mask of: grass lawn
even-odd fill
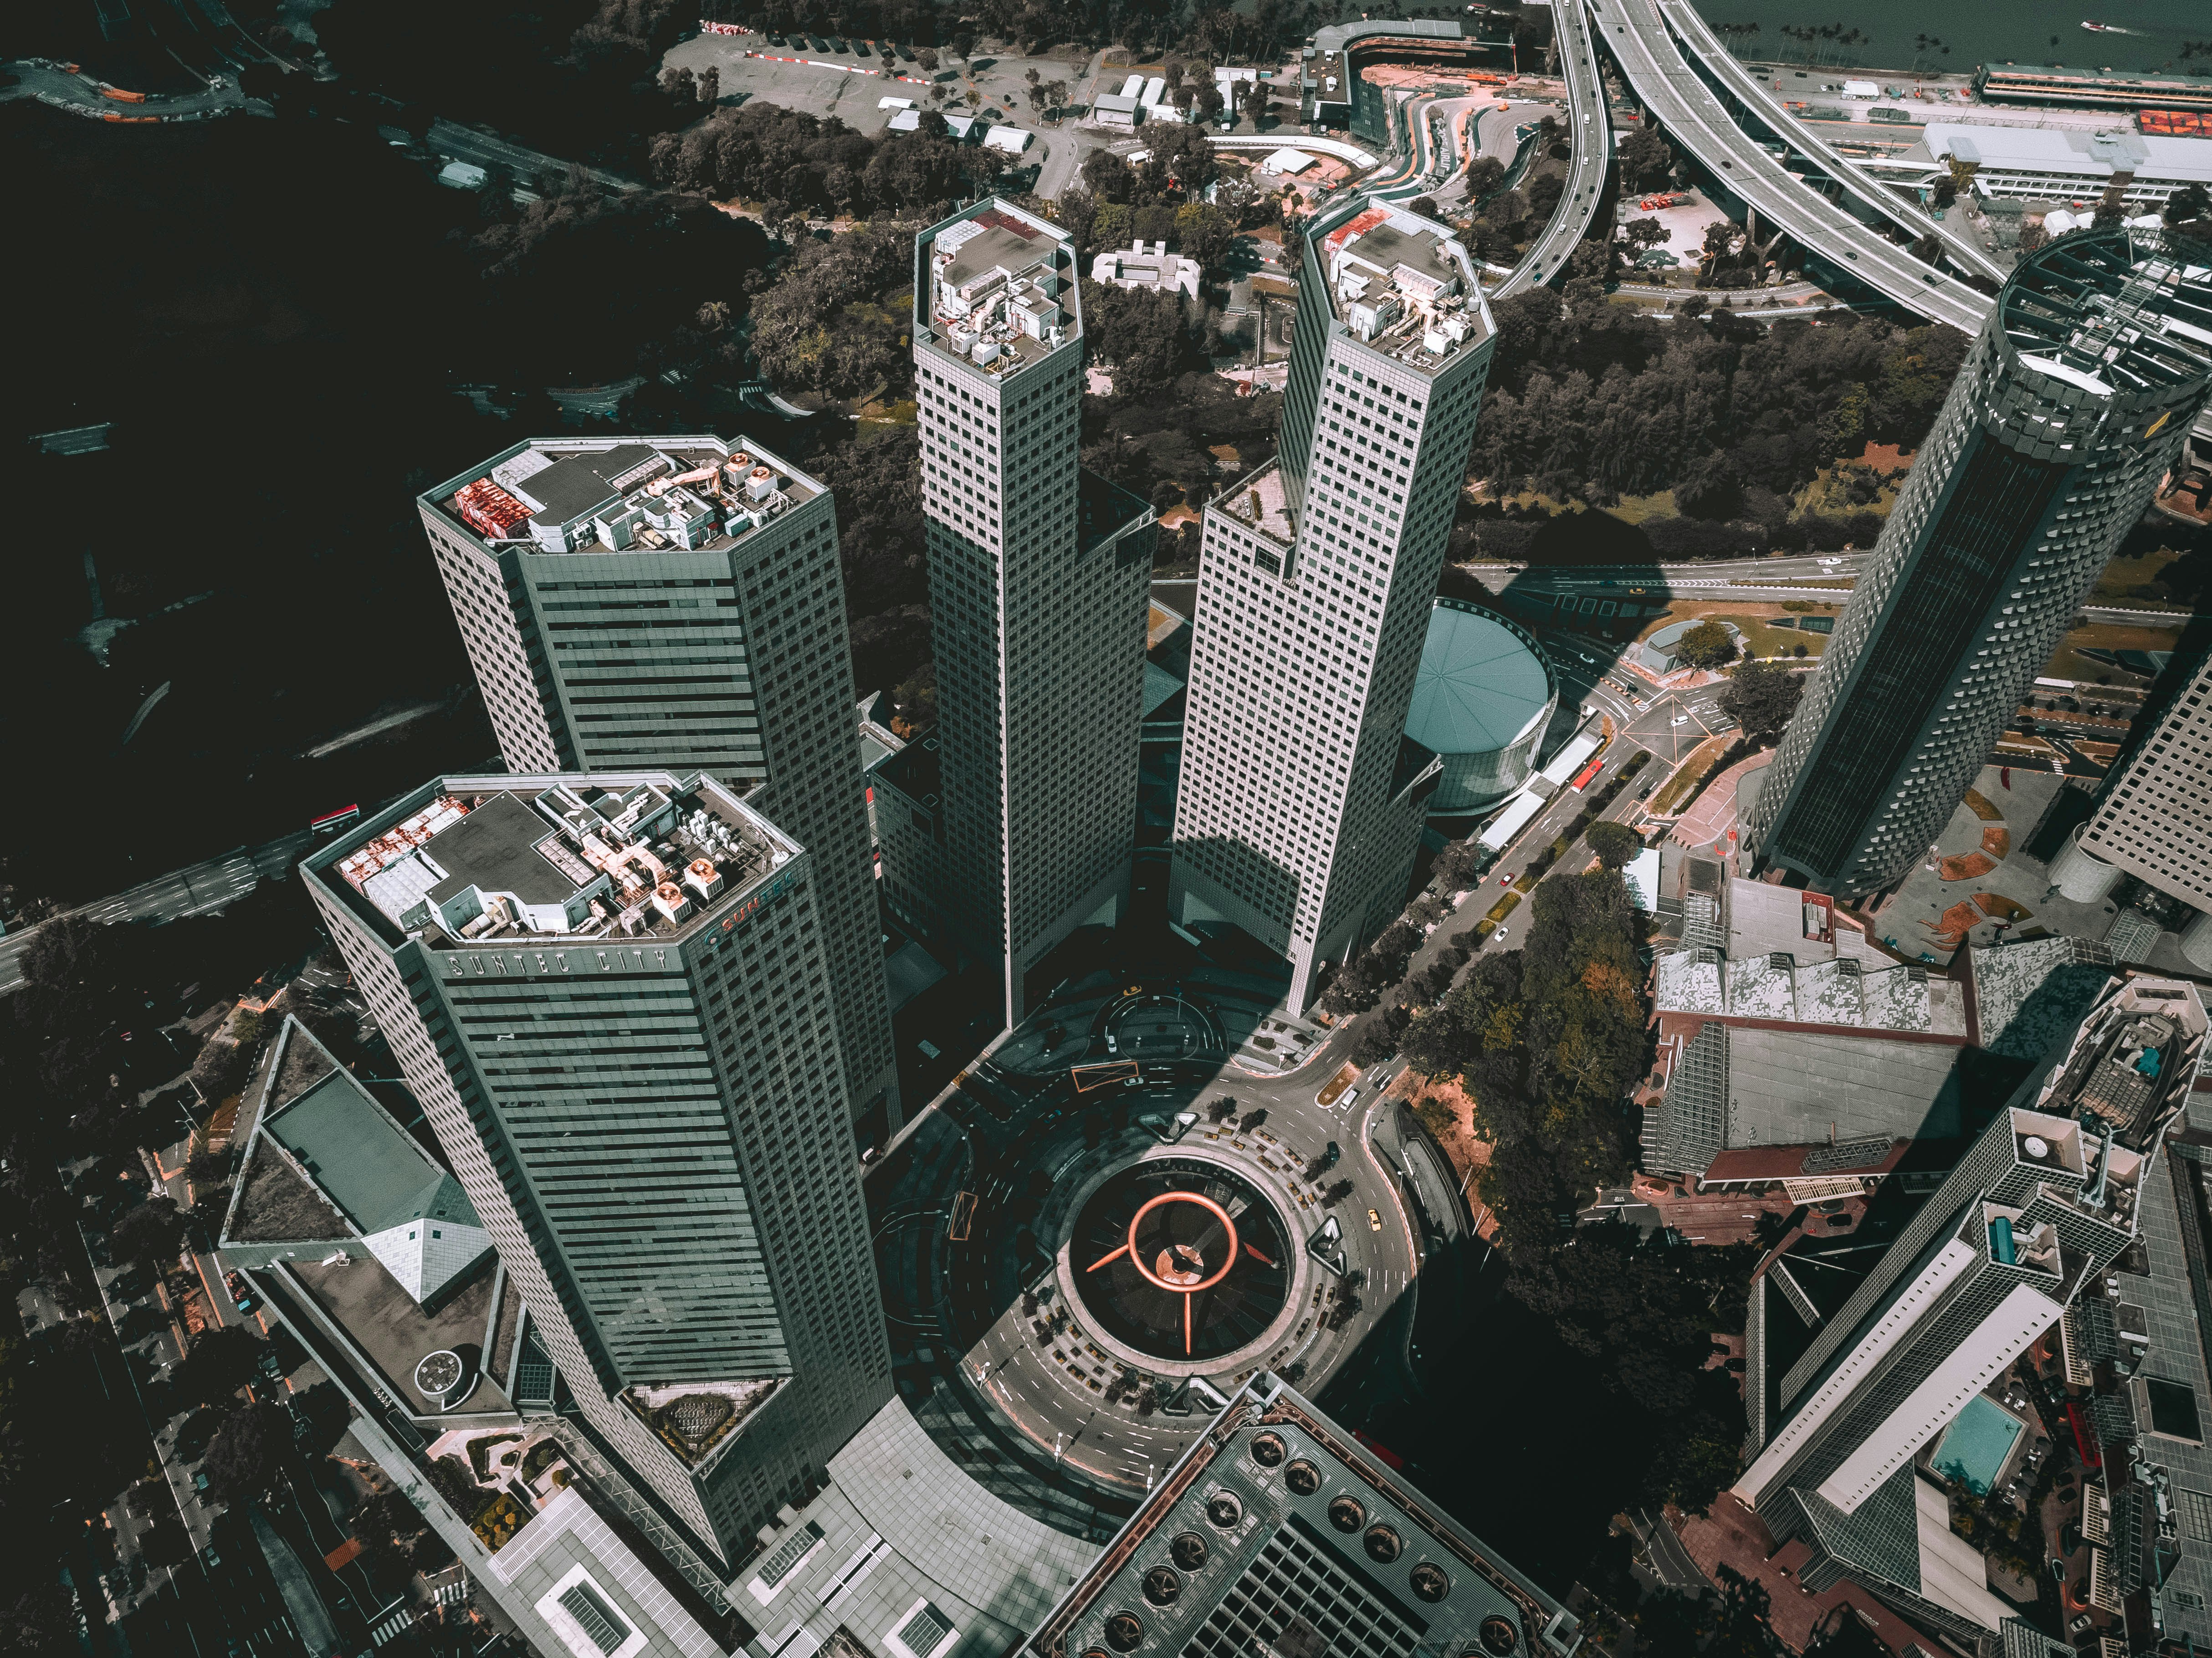
[[[2148,590],[2179,555],[2174,549],[2161,547],[2136,557],[2115,557],[2109,562],[2093,591],[2093,601],[2107,604],[2172,608],[2179,612],[2188,609]],[[2177,539],[2183,533],[2177,528]]]
[[[2083,647],[2107,650],[2173,651],[2179,643],[2181,630],[2178,622],[2172,628],[2095,623],[2069,632],[2042,671],[2043,676],[2094,683],[2100,675],[2117,675],[2111,665],[2078,654]]]

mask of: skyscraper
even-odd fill
[[[1747,1328],[1749,1461],[1733,1493],[1756,1511],[1777,1542],[1802,1536],[1814,1553],[1796,1572],[1808,1594],[1820,1594],[1847,1574],[1913,1618],[1962,1635],[1996,1626],[1993,1602],[1947,1588],[1948,1506],[1931,1535],[1916,1458],[2082,1295],[2102,1295],[2104,1273],[2135,1242],[2145,1187],[2164,1175],[2157,1153],[2191,1090],[2205,1047],[2206,1016],[2191,986],[2176,980],[2114,977],[2072,1036],[2019,1090],[1840,1305],[1832,1283],[1793,1278],[1783,1257],[1778,1294],[1755,1293]]]
[[[2212,380],[2212,343],[2202,323],[2212,307],[2212,276],[2161,233],[2112,227],[2067,235],[2022,260],[2000,295],[1925,443],[1745,820],[1745,847],[1822,889],[1856,896],[1899,879],[1944,828],[2120,538],[2135,522],[2177,455]]]
[[[933,617],[947,891],[933,907],[953,919],[971,956],[1001,963],[1006,1022],[1022,1017],[1036,964],[1079,924],[1116,920],[1128,886],[1135,835],[1146,627],[1154,517],[1145,503],[1078,468],[1084,349],[1074,247],[1058,227],[996,198],[927,230],[916,240],[914,340]]]
[[[896,1125],[896,1078],[858,750],[834,502],[827,488],[750,440],[696,436],[530,440],[424,493],[416,502],[508,768],[520,772],[704,768],[736,790],[812,853],[850,1107],[857,1116],[882,1103],[888,1127]]]
[[[2078,902],[2099,902],[2127,875],[2134,876],[2195,912],[2181,930],[2181,949],[2195,965],[2212,971],[2212,656],[2208,658],[2166,709],[2111,788],[2093,817],[2053,863],[2050,876],[2066,897]]]
[[[1184,924],[1224,918],[1290,960],[1293,1009],[1309,1005],[1322,963],[1346,960],[1397,913],[1419,841],[1422,789],[1434,786],[1433,758],[1406,742],[1404,727],[1493,343],[1493,325],[1467,254],[1446,227],[1400,210],[1353,200],[1322,215],[1302,240],[1300,296],[1278,457],[1206,507],[1176,823],[1170,904]]]
[[[305,880],[578,1407],[594,1450],[617,1463],[711,1565],[726,1572],[779,1504],[803,1499],[830,1455],[890,1396],[889,1355],[858,1173],[844,1132],[832,971],[823,949],[814,856],[709,775],[638,772],[440,778],[306,859]]]

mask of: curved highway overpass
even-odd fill
[[[1612,153],[1610,119],[1589,21],[1578,0],[1566,0],[1553,8],[1559,56],[1568,93],[1568,122],[1572,156],[1567,185],[1551,221],[1508,279],[1489,295],[1493,303],[1553,278],[1564,269],[1571,252],[1587,234],[1603,191]]]
[[[1679,47],[1692,52],[1725,92],[1796,153],[1804,156],[1859,203],[1883,216],[1901,232],[1914,236],[1934,233],[1962,270],[2000,285],[2008,275],[1970,235],[1962,234],[1954,222],[1936,221],[1909,210],[1887,186],[1866,176],[1838,153],[1810,125],[1787,111],[1760,82],[1728,51],[1687,0],[1657,0],[1658,9]]]
[[[1993,301],[1946,270],[1929,266],[1845,209],[1790,174],[1784,164],[1741,129],[1715,92],[1682,55],[1662,9],[1680,0],[1587,0],[1598,31],[1639,98],[1673,141],[1693,155],[1727,191],[1842,276],[1850,277],[1903,307],[1970,334],[1978,331]]]

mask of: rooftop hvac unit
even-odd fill
[[[755,466],[748,477],[745,487],[748,496],[755,501],[764,501],[775,492],[775,475],[767,466]]]
[[[973,350],[973,360],[980,365],[988,365],[995,361],[1000,355],[1001,349],[999,343],[994,341],[985,340],[977,343]]]

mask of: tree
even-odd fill
[[[228,1325],[205,1330],[196,1339],[173,1374],[179,1395],[191,1401],[219,1406],[228,1404],[237,1390],[257,1373],[265,1344],[244,1326]]]
[[[251,1056],[244,1044],[234,1040],[219,1029],[209,1035],[194,1062],[190,1074],[191,1082],[204,1101],[213,1103],[237,1091],[249,1073]]]
[[[1272,90],[1268,84],[1255,78],[1244,84],[1239,98],[1243,112],[1255,125],[1267,116],[1272,100]]]
[[[1644,849],[1643,839],[1626,824],[1608,819],[1602,819],[1591,824],[1585,836],[1591,851],[1606,869],[1620,869]]]
[[[1696,626],[1682,635],[1676,647],[1679,656],[1692,666],[1703,669],[1717,669],[1736,659],[1738,651],[1734,635],[1725,623],[1709,620]]]
[[[1637,189],[1652,188],[1665,183],[1673,161],[1666,142],[1648,126],[1638,129],[1620,143],[1616,153],[1624,182]]]
[[[268,1487],[277,1473],[292,1445],[289,1422],[282,1408],[264,1401],[242,1406],[227,1417],[215,1435],[201,1466],[217,1500],[233,1503],[250,1499]]]
[[[939,57],[934,48],[925,46],[916,50],[915,62],[926,74],[934,76],[939,68]]]
[[[1625,239],[1633,246],[1648,249],[1669,241],[1669,234],[1665,225],[1654,216],[1630,220],[1624,230]]]
[[[710,65],[698,72],[696,83],[696,101],[703,105],[713,106],[718,102],[720,96],[720,78],[718,67]]]
[[[1734,464],[1724,452],[1717,450],[1691,463],[1674,488],[1676,507],[1686,517],[1712,520],[1725,519],[1734,516],[1741,507],[1743,497],[1736,478]]]
[[[159,1268],[174,1265],[182,1248],[186,1227],[173,1199],[156,1196],[125,1213],[115,1224],[110,1239],[116,1257]]]
[[[1176,240],[1182,254],[1198,262],[1203,271],[1216,269],[1225,260],[1237,237],[1236,222],[1226,214],[1206,203],[1194,202],[1182,206],[1176,213]]]
[[[1470,161],[1467,169],[1467,187],[1469,198],[1478,201],[1495,192],[1503,182],[1505,173],[1504,165],[1493,157],[1480,155]]]
[[[1749,737],[1764,739],[1778,737],[1793,715],[1804,687],[1804,677],[1777,664],[1754,661],[1738,665],[1715,700]]]

